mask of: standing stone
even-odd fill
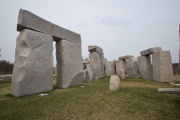
[[[85,82],[90,83],[94,81],[94,76],[92,71],[91,66],[90,64],[87,64],[86,77]]]
[[[89,54],[91,66],[94,76],[95,79],[97,79],[101,78],[105,76],[105,69],[104,56],[103,49],[95,45],[90,45],[92,46],[88,46],[88,51],[91,53]]]
[[[115,74],[115,66],[113,61],[107,61],[105,62],[106,72],[106,76],[116,75]]]
[[[87,69],[84,69],[83,72],[83,80],[85,83],[86,79],[86,75]]]
[[[160,51],[162,52],[157,52],[152,54],[152,58],[153,70],[153,80],[159,82],[171,82],[173,80],[173,76],[172,63],[171,58],[170,51]]]
[[[139,70],[140,78],[147,79],[148,80],[152,80],[153,78],[153,74],[151,62],[151,58],[150,55],[148,56],[139,56],[137,59],[138,66]]]
[[[179,72],[180,70],[180,23],[179,25]]]
[[[117,60],[115,61],[116,69],[116,75],[120,77],[121,77],[122,73],[121,74],[123,67],[123,60]]]
[[[123,68],[121,71],[121,79],[125,79],[125,75],[124,70]]]
[[[72,86],[81,85],[83,80],[83,66],[82,59],[81,48],[81,44],[70,42],[66,40],[61,40],[57,42],[56,43],[56,50],[57,68],[57,87],[62,88],[66,88]]]
[[[136,65],[133,64],[137,61],[134,60],[134,58],[130,58],[125,60],[124,68],[125,74],[127,77],[138,78],[137,68]],[[135,67],[136,67],[136,68],[135,69]]]
[[[53,80],[52,82],[53,76],[53,58],[52,54],[53,48],[53,39],[50,35],[30,30],[26,29],[23,29],[25,30],[22,30],[17,38],[16,50],[15,57],[14,67],[13,71],[12,84],[11,94],[17,97],[20,96],[43,92],[47,91],[51,91],[53,86]]]
[[[116,91],[120,90],[120,86],[122,86],[120,84],[121,82],[119,77],[115,75],[112,75],[110,79],[110,85],[109,89],[112,91]]]

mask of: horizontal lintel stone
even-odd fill
[[[88,51],[92,53],[93,52],[97,52],[103,54],[104,54],[103,51],[103,49],[98,46],[94,45],[90,45],[89,47],[88,45]]]
[[[162,51],[162,48],[160,47],[153,47],[155,48],[150,48],[146,50],[144,50],[140,52],[141,56],[144,56],[152,54],[152,53]]]
[[[39,17],[36,15],[28,11],[21,9],[20,8],[18,19],[17,27],[17,31],[21,31],[26,28],[26,29],[30,29],[36,31],[37,31],[48,34],[53,36],[54,40],[54,41],[61,40],[61,39],[66,40],[72,42],[81,44],[81,39],[80,34],[78,34],[69,30],[66,29],[56,25],[44,19]]]
[[[123,56],[119,57],[119,60],[124,60],[134,58],[134,56],[130,55],[125,55],[127,56]]]

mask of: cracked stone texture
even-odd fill
[[[150,55],[148,56],[139,56],[137,59],[138,66],[139,70],[140,78],[147,79],[148,80],[152,80],[153,78],[153,74],[151,62],[151,58]]]
[[[53,40],[58,41],[61,39],[62,39],[76,43],[82,44],[81,43],[81,41],[80,34],[78,34],[76,33],[61,27],[54,24],[41,18],[34,14],[28,11],[21,9],[20,8],[18,19],[17,27],[17,31],[20,31],[26,28],[29,29],[45,33],[53,36]]]
[[[42,33],[26,29],[22,30],[17,38],[16,46],[15,59],[13,72],[12,81],[12,85],[11,94],[17,97],[20,96],[33,94],[47,91],[51,91],[53,87],[52,79],[53,77],[53,58],[52,54],[53,48],[53,40],[52,36]]]
[[[91,54],[93,52],[97,52],[103,55],[104,53],[103,54],[103,49],[98,46],[94,45],[90,45],[89,47],[88,45],[88,50]]]
[[[172,63],[170,51],[163,51],[159,52],[156,52],[152,54],[152,58],[153,70],[153,80],[159,82],[171,82],[173,79],[173,74]]]
[[[107,61],[105,62],[106,72],[106,76],[116,75],[115,74],[115,68],[114,61]]]
[[[61,88],[65,88],[78,85],[81,85],[83,80],[83,74],[84,76],[83,69],[82,55],[81,48],[81,44],[79,44],[67,41],[68,40],[61,40],[57,42],[56,43],[56,50],[57,68],[57,87]]]
[[[155,52],[163,51],[162,50],[162,48],[160,47],[153,47],[155,48],[150,48],[146,50],[144,50],[140,52],[141,56],[144,56],[152,54]]]
[[[120,86],[121,83],[120,78],[118,76],[114,75],[112,75],[110,79],[110,88],[109,86],[110,91],[116,91],[120,90],[121,84]]]

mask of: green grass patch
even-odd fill
[[[69,119],[80,120],[139,120],[180,120],[180,95],[176,94],[166,94],[157,92],[157,88],[162,87],[174,87],[176,86],[171,86],[167,83],[159,83],[141,79],[135,79],[129,78],[121,81],[121,90],[116,92],[109,91],[109,76],[101,79],[97,80],[93,83],[83,83],[84,89],[78,86],[65,89],[58,89],[54,86],[54,90],[46,93],[50,95],[41,97],[37,94],[28,96],[19,97],[17,98],[10,95],[10,80],[0,81],[0,120],[30,120],[34,119],[35,120],[39,119],[46,120],[52,119],[59,120],[65,120]],[[54,84],[55,86],[55,76],[54,78]]]

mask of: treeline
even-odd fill
[[[8,61],[4,60],[0,60],[0,73],[3,74],[12,74],[13,68],[14,65]]]

